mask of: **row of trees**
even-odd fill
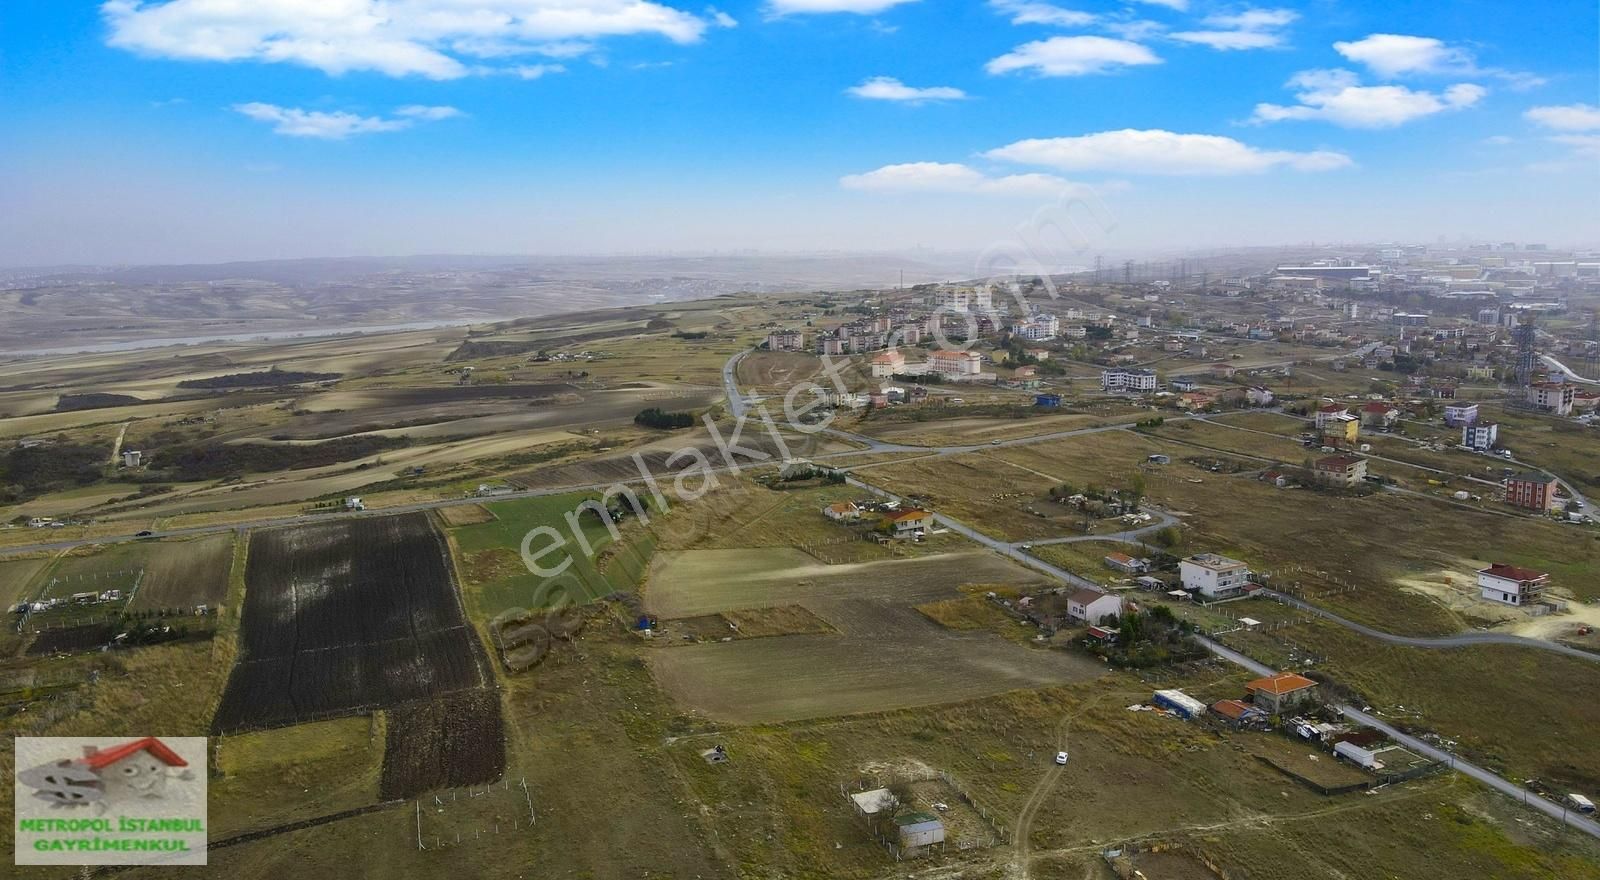
[[[633,418],[636,424],[646,427],[665,430],[672,430],[692,427],[694,423],[694,417],[692,413],[686,412],[668,412],[656,407],[651,407],[640,412]]]

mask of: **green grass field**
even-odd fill
[[[645,566],[624,550],[607,553],[612,539],[606,527],[590,512],[578,517],[579,531],[575,533],[567,517],[584,501],[598,496],[589,492],[513,500],[484,505],[497,517],[492,521],[448,529],[458,558],[465,593],[479,612],[489,617],[509,608],[548,606],[558,588],[567,601],[584,605],[619,589],[631,589]],[[566,566],[562,573],[549,578],[530,571],[520,555],[524,540],[534,529],[553,529],[560,534],[560,545],[537,560],[539,566],[551,570]],[[557,538],[543,531],[529,539],[529,552],[535,554],[556,545]],[[617,556],[608,573],[601,570],[601,556]],[[585,552],[582,541],[587,541],[592,552]]]

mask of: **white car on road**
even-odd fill
[[[1058,765],[1066,765],[1068,762],[1068,752],[1064,751],[1060,751],[1056,753],[1055,762]]]

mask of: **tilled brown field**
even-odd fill
[[[505,772],[506,762],[502,712],[498,693],[484,688],[450,694],[440,699],[406,704],[390,712],[380,786],[381,800],[409,798],[425,791],[495,782]]]
[[[423,513],[402,516],[358,519],[254,533],[251,537],[239,661],[233,670],[212,726],[219,732],[277,726],[403,703],[483,685],[486,667],[480,644],[465,620],[450,571],[445,544]]]

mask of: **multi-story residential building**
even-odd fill
[[[1459,404],[1449,404],[1444,407],[1444,419],[1447,426],[1454,427],[1464,427],[1474,424],[1478,418],[1479,408],[1477,403],[1461,403]]]
[[[1013,326],[1012,333],[1020,338],[1032,341],[1051,339],[1057,336],[1059,332],[1059,319],[1055,315],[1043,314],[1036,314]]]
[[[1510,476],[1505,481],[1505,501],[1515,506],[1546,512],[1550,511],[1555,505],[1557,482],[1554,478],[1546,474],[1529,472]]]
[[[1462,426],[1462,445],[1476,451],[1486,451],[1494,448],[1497,444],[1498,425],[1492,422],[1479,425],[1470,424]]]
[[[936,291],[932,302],[936,309],[959,312],[978,312],[987,313],[993,311],[992,294],[988,287],[969,288],[955,287],[945,287]]]
[[[1381,402],[1372,402],[1361,406],[1360,419],[1363,426],[1381,429],[1387,429],[1393,426],[1398,419],[1400,414],[1399,410],[1389,404]]]
[[[1535,383],[1526,389],[1528,404],[1543,411],[1559,415],[1567,415],[1571,414],[1575,393],[1575,386],[1562,382]]]
[[[1316,460],[1313,464],[1313,471],[1316,478],[1323,484],[1347,488],[1355,486],[1362,482],[1367,474],[1367,461],[1362,458],[1346,455],[1335,455]]]
[[[1154,371],[1134,368],[1115,368],[1102,371],[1102,389],[1110,393],[1143,393],[1154,392],[1157,388],[1157,378]]]
[[[768,335],[766,341],[768,349],[774,351],[800,351],[804,349],[804,334],[800,331],[786,329],[772,332]]]
[[[1184,589],[1198,592],[1209,599],[1225,598],[1240,593],[1248,582],[1250,573],[1246,563],[1212,553],[1202,553],[1185,558],[1180,563],[1181,580]]]
[[[1494,562],[1490,567],[1477,572],[1481,595],[1484,599],[1510,605],[1523,606],[1536,602],[1542,595],[1549,579],[1547,573]]]

